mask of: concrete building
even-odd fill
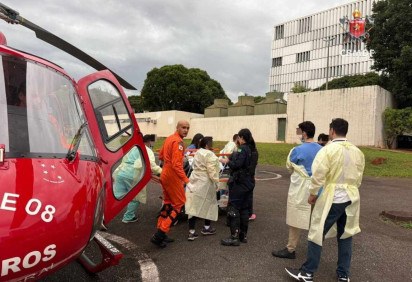
[[[204,117],[200,114],[187,112],[173,110],[171,111],[150,112],[140,113],[136,113],[135,117],[139,125],[140,129],[143,134],[154,134],[159,137],[166,137],[172,134],[176,129],[177,122],[180,120],[185,120],[189,121],[194,118]]]
[[[223,117],[228,116],[229,100],[225,99],[215,99],[214,102],[214,104],[208,107],[204,110],[204,115],[206,118],[211,117]]]
[[[256,142],[277,143],[284,142],[285,138],[286,124],[286,114],[270,114],[268,115],[249,115],[224,117],[202,118],[194,118],[190,120],[190,131],[188,137],[191,138],[197,133],[201,133],[206,136],[213,136],[214,140],[219,141],[227,141],[232,140],[233,134],[238,133],[239,130],[243,128],[249,128],[251,131]]]
[[[378,86],[366,86],[362,87],[299,93],[290,93],[288,97],[287,112],[282,114],[249,115],[205,118],[203,115],[177,111],[152,112],[135,114],[141,130],[144,134],[155,134],[159,137],[166,137],[174,132],[178,120],[185,119],[190,121],[190,130],[187,138],[191,138],[197,133],[212,136],[218,141],[227,141],[242,128],[250,128],[256,142],[277,143],[281,142],[290,143],[300,143],[299,136],[296,135],[296,129],[299,123],[305,120],[311,120],[316,126],[316,136],[321,133],[329,134],[329,124],[333,118],[345,118],[349,123],[348,139],[356,145],[363,146],[385,147],[385,138],[383,128],[382,114],[387,107],[393,107],[393,99],[391,93]]]
[[[252,96],[242,96],[238,97],[238,102],[228,108],[228,116],[237,116],[254,115],[254,105],[255,107],[254,101],[254,97]]]
[[[362,74],[370,72],[373,61],[361,40],[356,40],[348,34],[348,30],[352,31],[359,27],[354,25],[354,16],[360,16],[359,20],[365,20],[365,16],[371,16],[373,3],[377,0],[358,0],[350,3],[276,25],[274,29],[272,48],[272,64],[269,81],[271,91],[290,92],[295,83],[311,89],[318,87],[325,83],[327,76],[329,80],[347,75]],[[359,10],[360,15],[353,15],[354,10]],[[358,39],[362,39],[365,35],[360,35]]]
[[[348,138],[354,145],[379,147],[384,148],[386,144],[385,140],[383,124],[383,113],[385,109],[393,107],[393,98],[391,93],[378,86],[366,86],[353,88],[297,93],[292,93],[288,94],[287,124],[286,143],[299,143],[296,133],[296,129],[299,123],[305,120],[310,120],[316,125],[316,138],[321,133],[329,134],[329,124],[333,118],[343,118],[348,121],[349,125]]]
[[[287,106],[287,102],[283,99],[283,93],[282,93],[271,92],[267,93],[265,98],[260,102],[255,104],[254,109],[254,115],[276,114],[279,114],[286,113]]]

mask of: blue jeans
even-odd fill
[[[336,271],[338,276],[342,276],[349,277],[349,272],[351,260],[352,252],[352,237],[344,239],[339,239],[344,232],[347,217],[344,209],[352,203],[350,202],[336,204],[332,204],[331,208],[324,223],[323,237],[336,222],[337,226],[337,231],[338,253],[338,266]],[[321,255],[322,247],[308,240],[308,245],[307,258],[306,262],[302,265],[301,270],[307,273],[313,274],[317,269],[319,265]]]

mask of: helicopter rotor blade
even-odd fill
[[[71,55],[90,66],[97,70],[110,70],[117,79],[122,86],[128,89],[137,90],[137,89],[117,74],[101,63],[86,53],[66,41],[44,29],[39,26],[20,16],[18,12],[0,3],[0,18],[4,20],[9,23],[15,24],[19,24],[35,32],[36,37],[58,48]]]

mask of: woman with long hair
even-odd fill
[[[221,240],[221,244],[227,246],[239,246],[240,242],[247,243],[247,237],[249,214],[253,197],[254,182],[252,178],[255,172],[251,173],[252,155],[252,150],[255,150],[256,146],[252,134],[249,129],[241,129],[238,134],[238,149],[227,159],[220,160],[220,162],[228,165],[231,171],[228,183],[229,191],[229,201],[227,209],[228,221],[230,228],[231,235],[227,238]]]

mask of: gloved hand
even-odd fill
[[[189,182],[189,183],[186,184],[186,189],[188,189],[190,193],[194,192],[194,185],[193,184]]]

